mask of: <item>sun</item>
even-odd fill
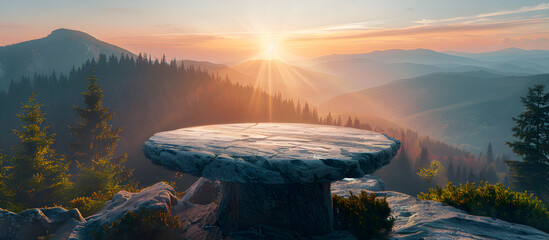
[[[272,60],[278,59],[282,58],[280,56],[279,48],[277,44],[273,42],[268,42],[264,44],[263,49],[263,53],[261,54],[263,59]]]

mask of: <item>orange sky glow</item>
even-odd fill
[[[7,7],[0,11],[0,45],[7,45],[45,36],[52,30],[62,27],[86,32],[102,40],[125,48],[135,53],[147,53],[158,58],[164,55],[168,58],[203,60],[222,63],[236,63],[255,58],[279,58],[291,61],[333,54],[363,53],[377,50],[426,48],[438,51],[455,51],[478,52],[492,51],[510,47],[517,47],[525,49],[549,49],[549,3],[487,0],[480,3],[465,1],[458,3],[451,1],[397,1],[389,3],[374,1],[366,3],[348,0],[338,1],[271,2],[239,0],[230,4],[219,1],[208,3],[183,3],[176,1],[168,1],[155,5],[143,2],[117,2],[99,1],[90,5],[70,5],[71,10],[58,17],[56,5],[30,8],[23,3],[6,1],[1,4]]]

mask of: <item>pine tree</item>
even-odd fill
[[[334,124],[334,120],[330,112],[329,112],[326,118],[326,125],[332,125]]]
[[[345,125],[345,127],[353,127],[353,122],[350,116],[349,116]]]
[[[338,119],[335,124],[337,126],[342,126],[342,123],[341,116],[339,116]]]
[[[489,143],[487,150],[486,160],[488,164],[490,164],[494,162],[493,150],[492,147],[491,143]]]
[[[64,197],[71,186],[67,173],[68,171],[68,164],[63,156],[58,154],[52,147],[55,135],[48,133],[48,127],[44,125],[45,115],[41,109],[43,105],[39,104],[34,93],[32,93],[27,103],[22,105],[22,113],[17,115],[22,124],[22,130],[13,130],[20,140],[19,144],[13,147],[11,162],[12,173],[9,177],[8,181],[13,188],[14,202],[18,204],[18,208],[22,208],[52,206],[54,203],[61,204],[65,201]]]
[[[463,182],[462,173],[462,167],[459,165],[458,164],[455,176],[455,179],[456,183],[461,183]]]
[[[75,110],[81,120],[75,127],[69,127],[70,132],[74,136],[75,141],[69,145],[77,161],[78,168],[80,172],[76,186],[80,195],[98,200],[104,201],[108,199],[118,191],[122,189],[124,183],[128,182],[132,172],[126,169],[123,165],[127,158],[126,153],[115,157],[115,152],[120,136],[121,128],[112,128],[109,122],[115,114],[109,113],[108,108],[102,106],[102,102],[103,94],[95,76],[91,75],[88,79],[88,84],[87,91],[83,93],[86,108],[75,107]]]
[[[76,140],[68,145],[74,154],[73,158],[85,166],[89,165],[91,161],[107,157],[112,157],[120,139],[119,134],[122,128],[113,129],[108,122],[113,118],[114,114],[109,112],[108,108],[101,106],[103,96],[102,91],[94,75],[89,77],[87,91],[82,94],[85,100],[86,108],[82,108],[75,106],[74,108],[81,121],[77,123],[75,127],[69,126],[69,131]]]
[[[422,147],[420,154],[416,160],[416,167],[423,168],[428,168],[430,165],[431,159],[430,161],[428,149],[426,147]]]
[[[302,113],[303,121],[309,123],[312,121],[312,115],[310,111],[310,108],[307,102],[306,102],[303,108]]]
[[[545,86],[541,84],[530,87],[527,96],[521,98],[523,104],[526,108],[526,111],[521,113],[519,116],[513,119],[516,125],[512,128],[513,136],[520,140],[512,142],[506,142],[507,145],[512,148],[513,152],[519,156],[522,157],[523,161],[506,161],[510,169],[511,175],[513,179],[512,185],[519,190],[525,190],[535,193],[545,202],[549,204],[549,160],[548,156],[549,152],[549,94],[544,91]]]
[[[360,121],[359,119],[355,117],[355,119],[353,125],[354,128],[360,128],[360,124],[361,126]]]

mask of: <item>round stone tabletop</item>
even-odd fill
[[[389,163],[391,158],[395,156],[400,146],[400,141],[380,133],[352,128],[324,125],[285,123],[247,123],[237,124],[207,125],[157,133],[144,143],[143,150],[146,157],[151,159],[153,163],[169,169],[225,182],[275,184],[328,182],[350,177],[359,177],[371,173]]]

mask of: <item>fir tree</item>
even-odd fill
[[[359,119],[355,117],[355,119],[353,125],[354,128],[360,128],[360,124],[361,126],[360,121]]]
[[[518,138],[518,141],[510,142],[505,143],[511,147],[514,153],[523,158],[523,161],[506,161],[510,169],[511,175],[513,179],[512,185],[519,190],[525,190],[535,193],[545,202],[549,202],[549,158],[547,157],[549,153],[549,94],[544,91],[545,86],[541,84],[530,87],[527,96],[521,98],[523,104],[526,108],[526,111],[521,113],[518,117],[513,118],[516,124],[512,129],[514,137]]]
[[[332,117],[330,112],[329,112],[326,118],[326,125],[332,125],[334,124],[334,120],[333,117]]]
[[[77,123],[74,127],[69,126],[69,131],[76,140],[68,145],[72,151],[74,159],[86,166],[90,164],[92,160],[104,158],[112,157],[120,139],[119,135],[121,128],[113,129],[109,122],[115,114],[109,113],[108,108],[101,106],[103,97],[102,91],[94,75],[89,77],[87,91],[82,93],[86,107],[82,108],[75,106],[74,108],[81,121]]]
[[[350,116],[349,116],[345,125],[345,127],[353,127],[353,122]]]
[[[109,122],[112,118],[114,114],[109,112],[107,108],[102,106],[102,102],[103,94],[95,76],[91,75],[88,79],[88,84],[87,91],[82,94],[84,97],[85,108],[74,107],[81,120],[75,127],[69,127],[70,132],[74,136],[75,141],[69,145],[78,162],[77,163],[80,172],[76,186],[80,195],[87,197],[91,197],[96,200],[105,201],[117,192],[123,188],[123,184],[128,182],[132,172],[126,169],[123,165],[127,158],[126,153],[115,157],[115,152],[120,136],[121,128],[112,128]]]
[[[430,165],[431,160],[429,158],[429,152],[427,148],[423,146],[420,154],[416,160],[416,167],[423,168],[428,168]]]
[[[490,164],[494,162],[493,150],[492,147],[491,143],[489,143],[487,150],[486,160],[488,164]]]
[[[13,189],[14,199],[14,203],[18,204],[17,208],[22,208],[52,206],[55,203],[59,204],[64,202],[64,197],[71,186],[67,175],[68,169],[68,165],[64,157],[58,154],[52,147],[55,135],[48,133],[48,127],[44,125],[45,115],[41,109],[43,105],[39,104],[34,93],[32,93],[27,103],[22,105],[22,113],[17,115],[22,124],[22,130],[13,130],[21,142],[13,147],[11,162],[12,173],[9,177],[8,181]]]

